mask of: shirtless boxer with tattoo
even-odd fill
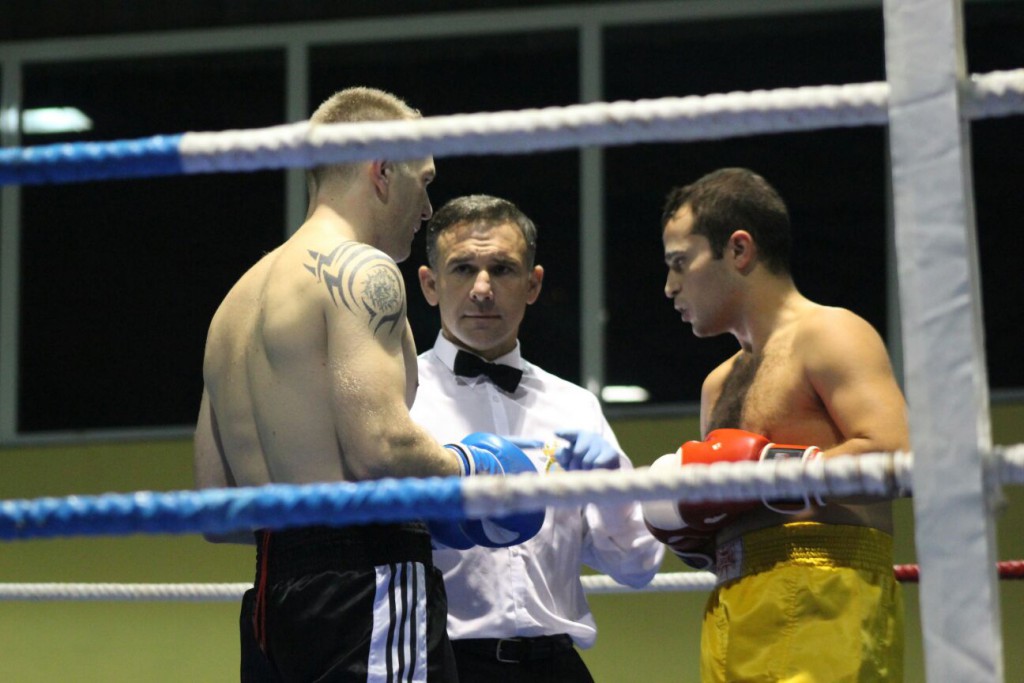
[[[416,351],[406,316],[406,293],[396,262],[408,258],[414,233],[433,214],[427,189],[436,174],[432,158],[413,160],[382,159],[314,168],[307,172],[309,207],[305,222],[285,243],[262,258],[234,285],[211,320],[202,370],[205,384],[195,436],[195,477],[199,488],[411,477],[536,472],[524,452],[494,435],[474,435],[443,448],[408,416],[417,385]],[[531,538],[543,522],[543,511],[493,520],[502,530],[501,541],[493,541],[480,522],[452,523],[411,523],[286,529],[207,538],[258,544],[256,581],[242,601],[242,680],[395,681],[450,681],[457,676],[446,630],[446,600],[440,572],[433,567],[431,533],[449,545],[507,545]],[[338,91],[316,110],[312,125],[419,118],[418,112],[391,94],[365,87]]]

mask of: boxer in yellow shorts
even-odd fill
[[[704,613],[701,646],[701,669],[703,681],[867,682],[901,680],[903,643],[902,594],[892,569],[892,536],[868,527],[807,523],[794,523],[750,533],[723,545],[716,553],[719,582],[709,599]]]
[[[688,441],[677,451],[651,464],[668,467],[788,458],[826,458],[905,450],[910,448],[906,404],[892,368],[885,343],[870,323],[851,310],[807,299],[794,282],[791,249],[795,236],[784,199],[765,178],[746,168],[722,168],[670,191],[662,211],[662,239],[667,272],[663,293],[698,338],[732,335],[740,348],[709,372],[700,389],[700,431],[704,441]],[[720,581],[704,612],[701,672],[705,681],[900,681],[902,677],[902,605],[892,574],[892,503],[885,497],[853,496],[840,499],[680,502],[644,513],[652,532],[686,561],[704,568],[714,565]],[[831,258],[837,269],[846,266],[842,252],[806,256],[810,259]],[[858,277],[875,277],[862,267]]]

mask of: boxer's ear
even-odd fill
[[[755,262],[758,252],[757,246],[751,234],[745,230],[736,230],[730,236],[725,248],[725,254],[740,272],[747,272]]]

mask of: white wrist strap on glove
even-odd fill
[[[460,475],[466,477],[475,473],[474,460],[470,451],[464,444],[458,443],[449,443],[444,446],[454,453],[461,469]]]
[[[698,552],[681,551],[669,546],[669,550],[675,554],[678,558],[691,568],[702,571],[715,571],[715,556],[704,553]]]
[[[821,457],[821,450],[815,446],[802,447],[798,446],[780,446],[770,442],[762,451],[759,458],[760,462],[779,460],[798,459],[802,461],[809,461]],[[801,513],[811,508],[811,500],[806,491],[803,495],[803,507],[779,507],[777,500],[775,505],[766,499],[762,499],[763,504],[769,509],[782,514],[793,515]],[[818,506],[826,506],[825,501],[816,493],[814,499]]]

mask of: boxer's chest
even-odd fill
[[[724,383],[719,398],[715,402],[708,430],[725,427],[738,428],[777,438],[808,418],[820,421],[824,408],[811,387],[799,358],[788,343],[774,343],[758,356],[745,354],[737,358]]]

